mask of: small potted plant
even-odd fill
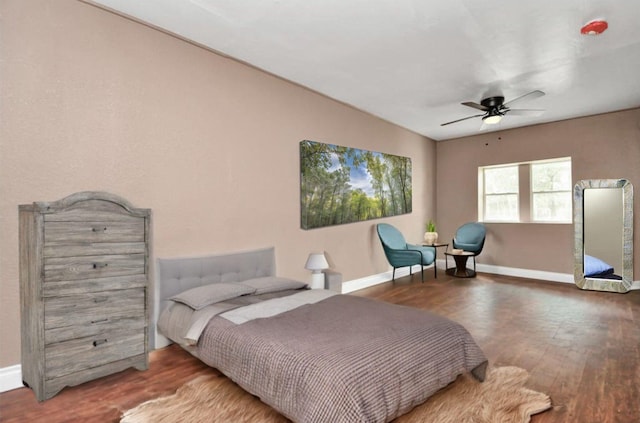
[[[424,240],[426,244],[432,245],[436,243],[438,238],[438,233],[436,232],[436,228],[435,224],[432,220],[428,220],[430,221],[426,224],[426,231],[424,235]]]

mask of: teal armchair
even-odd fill
[[[471,223],[466,223],[459,227],[452,242],[453,248],[460,249],[473,253],[473,257],[474,273],[476,269],[476,263],[475,259],[482,251],[484,245],[486,234],[485,226],[481,223],[477,222],[469,222]]]
[[[410,274],[412,271],[411,266],[416,265],[421,265],[421,272],[422,282],[424,282],[424,271],[423,267],[433,264],[435,260],[435,248],[431,247],[425,247],[418,245],[408,244],[400,231],[390,224],[382,223],[377,224],[377,232],[383,248],[386,257],[388,261],[393,268],[392,280],[395,281],[395,269],[410,266]]]

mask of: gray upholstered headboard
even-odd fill
[[[154,312],[154,327],[162,310],[169,304],[166,299],[185,290],[208,284],[224,282],[238,282],[254,278],[275,275],[275,251],[273,247],[263,249],[202,257],[158,259],[157,274],[155,314]],[[156,348],[168,345],[169,341],[161,335],[157,334],[157,327],[155,344]]]

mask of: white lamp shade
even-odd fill
[[[329,268],[329,265],[323,253],[311,253],[309,256],[305,266],[305,268],[312,271],[316,273],[320,272],[321,270]]]

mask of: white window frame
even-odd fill
[[[479,221],[492,222],[516,222],[519,220],[520,212],[520,190],[518,189],[514,192],[486,193],[486,180],[484,176],[484,171],[488,169],[511,168],[518,168],[519,164],[509,164],[505,165],[479,167],[479,192],[481,195],[479,198]],[[516,195],[516,215],[511,219],[489,219],[485,217],[487,215],[486,210],[486,198],[488,197],[507,196]],[[521,179],[518,176],[518,181]]]
[[[534,202],[533,198],[535,194],[563,193],[567,195],[572,203],[573,182],[571,181],[567,189],[543,191],[534,191],[533,184],[533,165],[548,164],[562,162],[569,162],[569,166],[571,169],[571,157],[567,158],[563,158],[537,161],[529,163],[529,169],[531,185],[530,194],[530,210],[531,222],[538,223],[565,223],[572,223],[573,212],[571,211],[567,220],[536,220],[534,210]]]
[[[533,219],[533,189],[531,164],[539,164],[566,161],[571,162],[571,157],[563,157],[559,158],[522,162],[484,166],[478,167],[478,221],[490,223],[519,223],[554,224],[572,224],[573,212],[569,220],[556,220],[546,221]],[[518,215],[515,219],[491,220],[486,218],[485,207],[485,185],[484,170],[487,169],[518,166],[519,179],[518,202]],[[545,191],[546,192],[564,192],[572,197],[572,187],[567,190]]]

